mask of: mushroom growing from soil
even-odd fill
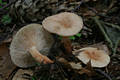
[[[53,61],[49,59],[46,55],[48,54],[48,52],[54,41],[52,37],[48,32],[44,30],[40,24],[30,24],[26,26],[25,26],[18,31],[14,37],[10,46],[10,52],[11,58],[14,64],[15,64],[20,67],[30,67],[35,65],[36,63],[37,60],[39,63],[43,62],[44,64],[49,63],[53,63]]]
[[[110,61],[110,57],[109,56],[104,50],[98,50],[97,48],[89,47],[85,47],[87,48],[83,48],[79,50],[74,52],[73,50],[73,54],[77,56],[77,58],[83,62],[85,64],[86,64],[90,61],[91,62],[91,66],[94,67],[104,67],[108,65]]]
[[[73,13],[67,12],[64,12],[51,16],[48,17],[43,20],[42,24],[44,28],[45,29],[50,32],[58,35],[62,36],[62,43],[63,43],[65,48],[67,52],[68,53],[72,53],[72,49],[71,42],[68,36],[72,36],[78,33],[80,33],[78,32],[82,29],[83,25],[83,22],[81,17]]]

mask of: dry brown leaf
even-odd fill
[[[81,63],[70,62],[69,64],[70,64],[72,68],[78,70],[82,69],[82,67]]]
[[[95,16],[96,14],[94,12],[90,11],[86,11],[83,15],[84,16]]]
[[[82,66],[80,62],[79,63],[71,62],[70,62],[63,58],[57,58],[58,61],[68,66],[73,69],[79,70],[82,69]]]
[[[10,43],[12,40],[12,38],[9,38],[5,40],[4,39],[3,43]]]
[[[4,80],[8,80],[7,79],[12,72],[16,67],[12,62],[10,58],[9,51],[9,50],[6,43],[4,43],[0,45],[0,79]]]
[[[33,75],[33,71],[31,70],[27,70],[19,69],[14,76],[12,80],[28,80],[30,79],[25,79],[23,75],[26,74],[30,75],[31,77]],[[26,75],[26,77],[27,77],[27,76]]]
[[[92,66],[91,67],[91,62],[90,61],[88,62],[86,67],[81,69],[81,71],[79,71],[79,74],[86,74],[91,77],[91,76],[95,75],[95,72]]]

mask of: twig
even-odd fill
[[[102,21],[99,22],[101,22],[108,25],[113,27],[114,28],[118,28],[116,29],[120,30],[120,26],[110,23]]]
[[[84,2],[84,4],[86,7],[97,15],[101,15],[99,14],[98,14],[96,10],[91,7],[90,7],[86,4]]]
[[[65,76],[68,76],[66,72],[65,74],[65,72],[60,64],[56,61],[55,63],[57,67],[58,65],[58,70],[62,70],[60,71],[63,72],[65,78]]]
[[[120,37],[116,42],[116,43],[113,50],[113,55],[115,55],[115,54],[117,50],[116,50],[118,46],[120,39]]]
[[[7,8],[17,1],[19,0],[15,0],[11,2],[1,8],[0,7],[0,11],[4,11],[5,8]]]
[[[81,4],[85,2],[84,0],[81,0],[78,6],[74,8],[71,12],[74,12],[80,8]]]
[[[114,6],[116,2],[116,0],[112,0],[107,10],[105,11],[108,12],[111,8],[112,10],[113,5]]]
[[[96,72],[98,72],[103,75],[109,80],[112,80],[112,78],[106,73],[99,69],[95,69]]]
[[[85,3],[84,4],[85,6],[94,13],[98,16],[104,17],[108,18],[108,16],[100,14],[101,13],[97,13],[97,12],[94,8],[90,7]]]
[[[11,34],[14,30],[16,26],[16,25],[17,24],[13,25],[12,30],[11,28],[10,32]]]

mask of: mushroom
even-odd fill
[[[81,30],[83,26],[83,22],[81,17],[73,13],[67,12],[63,12],[58,14],[45,18],[42,23],[42,24],[44,28],[45,29],[50,32],[61,36],[63,37],[62,40],[63,44],[66,44],[63,46],[67,49],[65,50],[69,52],[66,53],[72,53],[71,41],[70,40],[68,37],[68,36],[72,36],[76,34]]]
[[[30,67],[35,65],[37,60],[40,64],[42,62],[46,64],[47,63],[53,63],[52,59],[51,61],[47,56],[44,55],[47,55],[49,50],[52,45],[54,41],[52,37],[48,32],[44,30],[40,24],[30,24],[26,26],[25,26],[18,31],[14,37],[11,43],[10,48],[10,52],[11,58],[14,64],[15,64],[20,67]]]
[[[86,48],[83,48],[77,51],[76,51],[75,52],[73,51],[73,54],[77,56],[79,60],[81,60],[84,64],[87,64],[88,62],[91,61],[91,65],[92,67],[104,67],[107,66],[109,63],[110,62],[110,58],[108,55],[104,50],[99,50],[97,48],[93,48],[93,47],[86,47]],[[78,53],[78,54],[77,53]],[[77,55],[76,54],[77,54]]]

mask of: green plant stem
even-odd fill
[[[117,29],[120,30],[120,26],[110,23],[102,21],[99,21],[107,25],[112,26],[112,27]]]
[[[97,17],[93,17],[93,19],[96,23],[102,32],[106,40],[110,43],[110,47],[112,48],[113,47],[112,42],[109,38],[105,32],[103,27],[102,26],[102,25],[98,19]]]
[[[113,50],[113,54],[117,53],[116,52],[117,47],[120,40],[120,37],[119,40],[118,39],[115,45]]]
[[[2,0],[0,0],[0,3],[2,3]]]

